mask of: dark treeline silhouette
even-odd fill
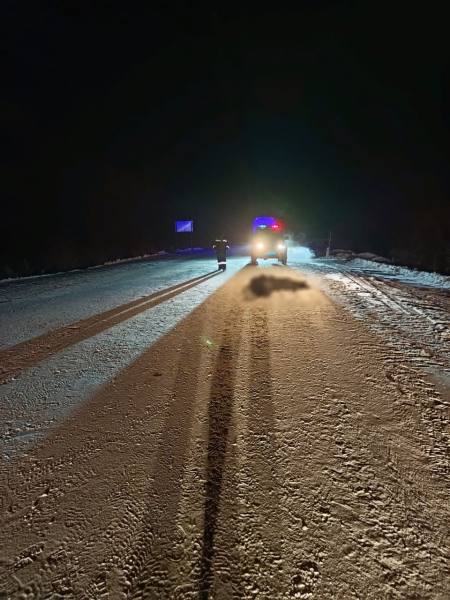
[[[13,244],[11,248],[3,247],[0,268],[0,278],[16,277],[80,269],[119,259],[140,257],[156,253],[161,250],[172,251],[190,246],[190,239],[170,233],[164,236],[159,232],[138,230],[117,232],[101,228],[97,235],[82,237],[78,235],[45,236],[40,240],[33,236],[17,245]],[[394,231],[387,237],[381,226],[378,240],[375,232],[368,235],[363,226],[354,231],[345,231],[342,225],[332,230],[332,247],[360,252],[371,252],[385,257],[397,264],[450,275],[450,216],[443,210],[439,215],[423,213],[421,220],[405,214],[405,226]],[[306,228],[299,232],[298,240],[313,249],[318,257],[325,254],[329,236],[324,228]],[[216,232],[227,227],[207,227],[196,233],[193,239],[196,246],[208,247]],[[246,234],[230,235],[235,243],[246,243]]]

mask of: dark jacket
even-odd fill
[[[223,239],[224,240],[216,239],[213,245],[213,249],[215,249],[217,256],[218,260],[220,258],[225,258],[227,253],[227,249],[229,249],[229,244],[228,246],[227,240]]]

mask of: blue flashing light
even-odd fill
[[[277,220],[275,217],[269,216],[258,216],[253,219],[252,228],[254,233],[257,229],[273,228],[273,226],[277,224]]]

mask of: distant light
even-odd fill
[[[260,242],[256,244],[256,248],[259,250],[265,249],[264,248],[264,244],[261,242]]]

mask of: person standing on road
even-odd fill
[[[219,270],[226,270],[226,261],[227,251],[229,247],[227,240],[222,238],[223,239],[216,239],[213,245],[213,248],[216,252],[218,267]]]

